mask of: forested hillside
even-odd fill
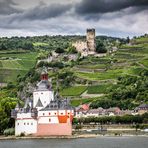
[[[64,55],[70,55],[68,48],[71,48],[71,40],[84,39],[84,37],[78,36],[58,36],[52,37],[44,36],[42,37],[32,37],[20,38],[16,37],[12,38],[0,38],[0,82],[8,83],[7,87],[1,88],[0,97],[0,104],[1,124],[3,129],[10,127],[15,123],[10,118],[10,109],[14,108],[18,101],[23,103],[21,100],[25,99],[25,97],[31,97],[33,88],[39,80],[41,70],[45,65],[49,70],[49,76],[52,80],[52,85],[54,90],[58,90],[61,96],[69,98],[73,106],[77,106],[84,103],[90,103],[91,108],[96,108],[101,107],[106,108],[118,106],[122,109],[133,109],[140,104],[144,103],[148,103],[148,36],[136,37],[129,41],[126,39],[118,39],[109,37],[97,37],[97,40],[101,41],[108,51],[105,57],[100,57],[91,56],[85,57],[81,57],[79,53],[73,53],[77,55],[77,60],[69,60],[65,59]],[[51,53],[52,50],[62,51],[59,59],[50,62],[44,61]],[[118,50],[113,52],[109,52],[109,48],[114,47],[118,47]],[[37,61],[39,60],[44,60],[39,63]]]

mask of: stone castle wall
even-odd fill
[[[82,53],[82,54],[87,52],[89,55],[89,51],[91,54],[93,51],[93,55],[95,53],[96,49],[95,33],[95,29],[87,29],[87,32],[86,41],[83,41],[79,40],[73,43],[72,42],[72,46],[74,46],[78,52]]]
[[[85,41],[77,41],[73,43],[72,42],[72,46],[74,46],[78,52],[82,52],[86,50],[87,50],[87,42]]]
[[[86,35],[87,41],[87,46],[90,52],[91,51],[95,51],[96,50],[96,46],[95,35],[95,29],[87,29],[87,37]]]

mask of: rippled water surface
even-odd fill
[[[98,138],[74,139],[40,139],[22,140],[0,140],[0,148],[148,148],[148,138],[146,137],[98,137]]]

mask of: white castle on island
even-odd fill
[[[33,95],[33,100],[31,99],[27,99],[23,108],[22,109],[18,103],[16,107],[11,113],[11,117],[16,119],[15,120],[15,135],[21,135],[22,133],[26,135],[43,136],[49,136],[53,135],[57,136],[64,135],[71,135],[72,133],[72,120],[74,115],[74,111],[73,107],[71,107],[68,100],[66,99],[60,99],[58,95],[54,95],[54,91],[52,90],[51,85],[48,80],[48,75],[46,70],[44,70],[41,75],[41,81],[37,84],[37,88],[34,90]]]

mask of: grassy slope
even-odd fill
[[[103,85],[99,85],[89,86],[87,90],[88,90],[87,93],[90,94],[96,94],[107,93],[108,88],[109,88],[113,85],[111,84],[101,84]]]
[[[25,52],[19,53],[10,53],[12,52],[8,53],[3,51],[1,51],[0,58],[0,82],[11,82],[16,80],[18,74],[19,75],[23,75],[27,73],[27,71],[35,65],[37,54],[36,52],[29,52],[23,53]]]
[[[73,86],[75,87],[70,87],[61,91],[60,94],[63,96],[78,96],[82,94],[87,88],[87,86]]]

